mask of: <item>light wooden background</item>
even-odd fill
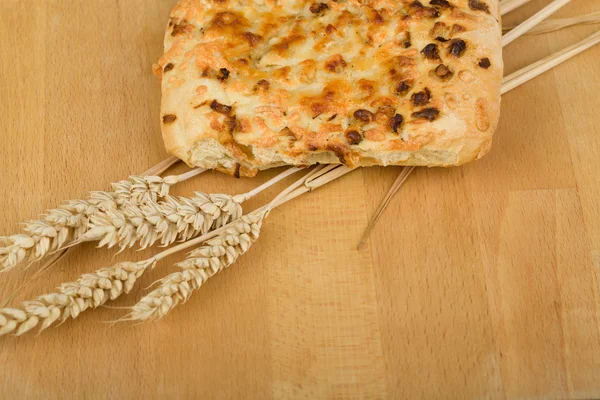
[[[123,316],[123,310],[99,309],[38,336],[0,338],[0,398],[86,398],[153,397],[252,398],[600,398],[599,268],[600,264],[600,51],[599,46],[505,96],[493,151],[485,159],[457,169],[418,169],[391,204],[365,249],[358,253],[354,248],[375,206],[399,172],[398,168],[361,169],[272,213],[256,246],[233,267],[218,276],[162,322],[137,326],[125,323],[112,327],[102,323]],[[21,222],[67,199],[84,197],[89,190],[108,188],[107,184],[143,170],[166,157],[159,134],[159,84],[150,67],[161,54],[163,30],[174,0],[28,0],[0,0],[0,234],[16,233]],[[31,298],[81,274],[122,260],[147,258],[154,250],[119,255],[87,245],[73,252],[52,271],[26,290],[19,299]],[[520,40],[505,50],[507,73],[579,40],[598,28],[587,26]],[[252,180],[239,180],[210,172],[176,188],[175,193],[190,194],[193,190],[234,193],[245,191],[273,175],[272,171]],[[171,270],[178,257],[172,257],[142,279],[140,289],[115,305],[133,305],[147,285]],[[599,10],[597,0],[577,0],[558,14],[566,17]],[[15,271],[0,276],[0,299],[26,276]],[[534,1],[505,20],[509,23],[520,21],[547,2]],[[276,192],[270,190],[249,205],[256,207]]]

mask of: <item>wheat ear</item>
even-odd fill
[[[0,262],[0,271],[8,271],[27,259],[31,262],[38,261],[50,252],[61,249],[69,242],[78,239],[87,229],[91,217],[101,211],[106,212],[116,209],[124,204],[142,204],[146,201],[155,201],[159,198],[164,198],[168,193],[170,186],[200,173],[203,169],[197,169],[181,175],[169,176],[164,178],[153,176],[143,177],[133,176],[129,179],[112,184],[113,192],[106,192],[100,191],[92,192],[87,200],[71,200],[55,209],[50,210],[41,219],[25,222],[24,233],[10,236],[0,237]]]
[[[63,283],[56,292],[43,295],[34,300],[22,302],[22,308],[6,308],[0,309],[0,337],[13,332],[17,337],[39,326],[41,332],[58,321],[63,322],[70,318],[74,319],[82,312],[90,308],[94,309],[110,300],[114,300],[124,293],[129,293],[136,281],[149,268],[157,261],[152,257],[151,259],[139,262],[123,262],[111,267],[101,269],[93,273],[83,275],[75,282]]]
[[[183,271],[171,274],[159,281],[159,286],[143,298],[132,308],[130,313],[125,319],[142,321],[162,318],[181,302],[185,302],[191,295],[193,291],[199,289],[207,280],[235,262],[237,258],[246,252],[259,236],[262,223],[267,212],[265,209],[258,212],[253,212],[240,218],[218,236],[205,242],[205,244],[192,252],[186,260],[177,264]]]
[[[194,291],[198,289],[210,278],[231,265],[242,255],[247,252],[251,245],[258,239],[263,222],[272,209],[298,196],[323,185],[351,171],[352,170],[344,166],[330,165],[318,167],[292,185],[285,189],[268,204],[244,216],[218,231],[217,235],[203,242],[201,246],[190,253],[187,259],[177,264],[183,271],[173,273],[158,281],[158,286],[139,301],[123,319],[143,321],[161,319],[179,304],[188,300]]]
[[[73,245],[83,242],[98,241],[98,247],[106,246],[110,248],[116,245],[122,250],[132,247],[137,244],[143,249],[153,245],[160,240],[161,245],[166,246],[177,240],[184,241],[218,227],[242,216],[242,208],[240,202],[233,196],[221,194],[210,194],[197,193],[191,198],[167,196],[164,201],[158,202],[148,200],[144,205],[135,205],[127,202],[120,207],[99,212],[91,217],[89,228]]]

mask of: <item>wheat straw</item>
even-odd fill
[[[547,6],[504,35],[502,38],[502,47],[505,47],[512,42],[527,32],[535,26],[553,14],[572,0],[555,0]]]
[[[600,12],[594,12],[570,18],[563,18],[548,20],[541,23],[530,30],[527,34],[531,35],[547,33],[557,31],[569,27],[577,25],[588,25],[600,23]],[[503,31],[509,31],[515,28],[517,25],[508,25],[503,27]]]
[[[164,160],[151,167],[139,175],[146,176],[151,176],[149,175],[157,176],[163,173],[172,166],[180,161],[180,159],[176,157],[172,156]]]
[[[400,188],[415,168],[415,166],[408,166],[403,168],[401,172],[386,195],[382,201],[379,205],[369,223],[357,247],[358,251],[362,248],[372,229],[375,225],[387,207],[393,196]]]
[[[517,71],[509,75],[504,78],[501,91],[503,94],[523,84],[573,57],[586,50],[600,43],[600,31],[598,31],[579,42],[562,50],[558,51],[547,57]]]
[[[502,16],[526,4],[530,2],[532,0],[506,0],[500,2],[500,13]]]

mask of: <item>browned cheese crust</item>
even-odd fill
[[[259,170],[286,164],[343,163],[350,166],[397,165],[451,166],[478,159],[489,151],[499,115],[502,72],[501,35],[497,0],[427,0],[423,1],[363,0],[312,1],[296,0],[181,0],[172,11],[165,38],[165,54],[153,68],[162,79],[161,125],[166,149],[190,165],[216,169],[240,176],[252,176]]]

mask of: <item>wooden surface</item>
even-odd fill
[[[481,161],[453,169],[418,169],[393,201],[362,252],[354,248],[377,203],[399,172],[399,168],[363,168],[270,214],[259,242],[234,266],[213,279],[186,304],[158,323],[136,326],[124,323],[111,327],[102,323],[122,317],[124,310],[104,309],[86,312],[77,319],[39,335],[0,338],[0,397],[5,398],[321,398],[600,398],[599,266],[600,262],[600,46],[504,96],[501,122],[492,152]],[[67,199],[85,197],[88,192],[141,171],[165,158],[159,131],[160,84],[151,73],[151,64],[161,56],[163,29],[174,1],[138,0],[0,0],[0,234],[15,234],[22,222]],[[144,259],[156,250],[118,254],[86,245],[76,250],[18,298],[23,300],[51,290],[58,284],[119,260]],[[599,27],[589,26],[518,40],[505,50],[507,73],[578,41]],[[213,172],[176,187],[178,195],[197,191],[239,193],[274,175],[269,171],[252,180],[237,180]],[[113,305],[130,306],[145,292],[144,287],[165,274],[181,256],[173,256],[148,273],[134,292]],[[570,16],[598,10],[598,0],[577,0],[557,15]],[[0,276],[0,299],[6,296],[27,274],[15,271]],[[537,0],[507,17],[505,23],[520,21],[547,3]],[[272,189],[249,204],[255,208],[277,192]]]

